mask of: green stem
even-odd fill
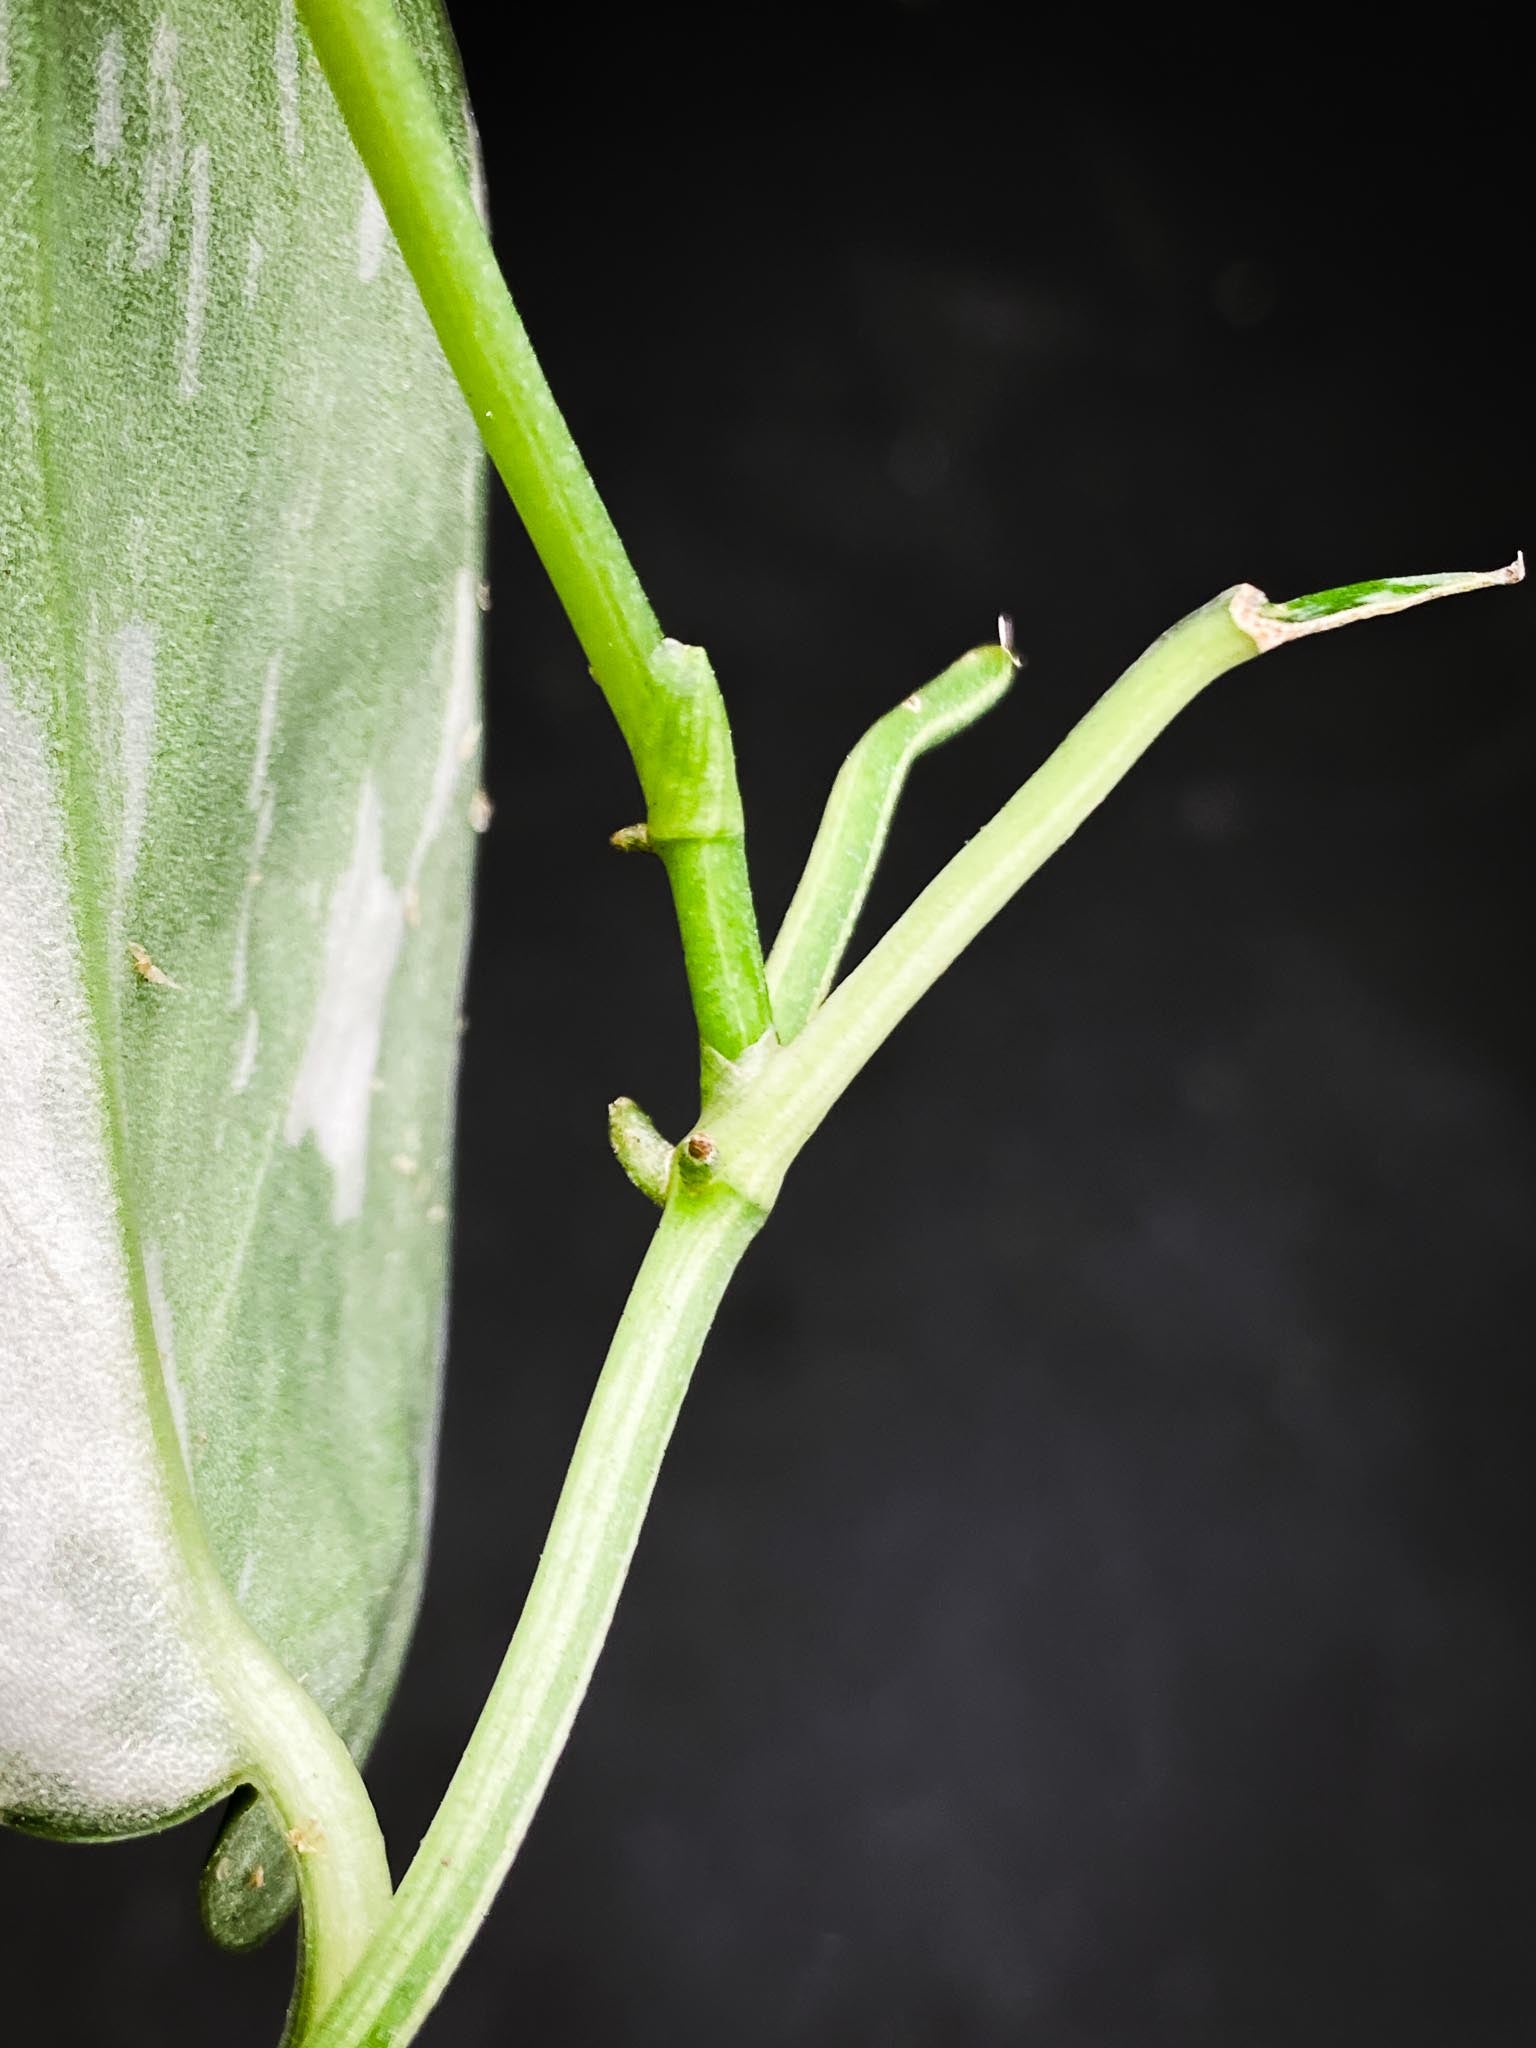
[[[700,651],[666,639],[545,379],[500,272],[467,180],[393,0],[298,0],[308,33],[449,362],[498,469],[631,750],[648,807],[667,806],[665,829],[651,833],[669,873],[702,1043],[731,1061],[770,1029],[768,999],[749,879],[729,728],[718,687]]]
[[[850,752],[835,781],[807,863],[768,958],[767,971],[776,1034],[784,1045],[796,1037],[831,987],[865,901],[909,772],[920,756],[963,730],[999,702],[1014,680],[1019,664],[1011,650],[1000,644],[973,649],[875,723]]]
[[[252,1784],[268,1800],[295,1860],[303,1923],[300,1963],[285,2040],[293,2040],[333,1999],[356,1967],[391,1905],[392,1887],[385,1846],[371,1801],[351,1754],[320,1707],[244,1619],[214,1560],[174,1422],[145,1276],[142,1252],[132,1229],[130,1206],[119,1198],[128,1280],[145,1404],[161,1468],[171,1479],[167,1506],[210,1681],[218,1692],[244,1757],[241,1781]],[[97,1013],[110,1108],[107,1133],[111,1171],[117,1188],[125,1185],[124,1128],[117,1036],[109,1003],[99,997]]]
[[[1522,581],[1524,556],[1499,569],[1375,579],[1273,604],[1253,585],[1241,584],[1221,594],[1165,632],[1110,688],[1002,810],[963,848],[813,1016],[801,1034],[766,1060],[753,1086],[733,1099],[709,1128],[722,1173],[766,1210],[772,1206],[789,1165],[869,1058],[979,932],[1097,807],[1175,716],[1216,677],[1251,658],[1312,634],[1452,596]]]
[[[318,1707],[247,1629],[234,1634],[225,1615],[217,1679],[252,1746],[251,1780],[271,1805],[295,1858],[303,1922],[300,1969],[290,2010],[288,2040],[298,2041],[332,2002],[357,1967],[390,1908],[392,1891],[384,1846],[372,1805],[348,1750]]]
[[[572,1460],[524,1610],[496,1682],[441,1806],[401,1886],[388,1917],[347,1988],[303,2040],[304,2048],[356,2048],[388,2042],[397,2048],[412,2039],[474,1936],[528,1827],[586,1690],[613,1615],[682,1399],[724,1289],[762,1220],[761,1212],[724,1185],[677,1186],[653,1238],[616,1333]]]
[[[605,1639],[681,1402],[723,1291],[772,1202],[789,1163],[875,1049],[978,931],[1082,822],[1183,706],[1220,673],[1302,634],[1457,591],[1519,579],[1519,564],[1489,575],[1396,579],[1273,605],[1247,584],[1223,594],[1167,632],[1126,672],[996,818],[977,835],[818,1010],[792,1045],[765,1047],[722,1091],[709,1132],[695,1131],[664,1171],[657,1136],[632,1103],[614,1104],[615,1143],[634,1178],[653,1195],[667,1189],[666,1208],[623,1315],[584,1425],[523,1615],[494,1688],[442,1805],[386,1917],[342,1993],[303,2039],[304,2048],[401,2048],[413,2038],[471,1940],[524,1835],[561,1750]]]
[[[303,1922],[300,1962],[285,2041],[299,2038],[305,2025],[322,2012],[354,1971],[391,1906],[392,1888],[385,1846],[371,1801],[351,1755],[319,1705],[250,1627],[231,1595],[211,1552],[171,1410],[139,1246],[132,1233],[128,1205],[120,1202],[130,1295],[147,1413],[161,1467],[170,1478],[168,1510],[210,1684],[218,1691],[243,1756],[240,1782],[252,1784],[268,1800],[295,1860]],[[111,1169],[119,1188],[124,1179],[121,1101],[114,1031],[102,1031],[111,1108],[107,1131]]]
[[[241,1614],[214,1560],[174,1423],[145,1277],[142,1253],[131,1227],[129,1206],[120,1200],[127,1273],[145,1404],[161,1468],[170,1478],[167,1508],[197,1622],[196,1637],[206,1648],[206,1674],[222,1701],[244,1759],[240,1781],[252,1784],[268,1800],[295,1860],[303,1921],[300,1964],[285,2040],[297,2039],[305,2026],[325,2009],[354,1971],[391,1905],[392,1887],[385,1847],[372,1803],[347,1747],[315,1700],[264,1643]],[[110,1108],[107,1133],[111,1171],[119,1189],[125,1180],[122,1102],[116,1034],[106,1005],[97,1010]]]
[[[802,1033],[768,1062],[754,1088],[709,1127],[723,1167],[735,1185],[771,1207],[786,1169],[846,1087],[906,1014],[1013,895],[1086,819],[1178,712],[1214,678],[1261,651],[1232,615],[1234,592],[1226,592],[1167,631],[1121,676],[1002,810],[957,854],[812,1017]]]

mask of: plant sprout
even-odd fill
[[[1021,667],[1010,622],[899,700],[850,751],[778,935],[762,944],[726,702],[706,651],[667,635],[560,415],[492,254],[455,56],[434,0],[118,1],[92,8],[0,0],[0,282],[5,323],[0,515],[0,902],[10,966],[0,990],[0,1246],[10,1299],[0,1358],[0,1815],[18,1827],[86,1841],[153,1831],[235,1795],[202,1883],[205,1922],[231,1948],[258,1942],[300,1901],[303,1945],[287,2038],[299,2048],[354,2048],[415,2038],[488,1910],[549,1782],[607,1635],[687,1386],[724,1292],[806,1145],[899,1023],[1202,690],[1235,667],[1328,629],[1520,579],[1524,567],[1377,578],[1277,603],[1239,583],[1163,632],[850,970],[843,965],[909,771],[1000,703]],[[661,1213],[589,1407],[523,1612],[476,1728],[397,1890],[360,1772],[398,1675],[419,1591],[432,1477],[459,1011],[473,842],[489,811],[479,780],[484,448],[531,538],[634,762],[639,814],[616,843],[657,860],[671,892],[697,1036],[699,1107],[689,1129],[663,1134],[627,1095],[609,1110],[617,1162]]]

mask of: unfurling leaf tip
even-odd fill
[[[1483,572],[1443,572],[1382,578],[1336,587],[1273,603],[1253,584],[1239,584],[1228,595],[1228,607],[1232,620],[1261,653],[1299,638],[1352,623],[1368,617],[1399,612],[1439,598],[1523,582],[1525,574],[1523,550],[1512,561],[1495,570]]]

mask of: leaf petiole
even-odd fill
[[[463,395],[630,749],[651,816],[651,835],[668,871],[702,1045],[731,1061],[770,1030],[769,1003],[748,871],[732,744],[723,700],[703,651],[666,638],[543,374],[497,264],[463,164],[451,145],[393,0],[299,0],[299,11]]]
[[[849,1083],[905,1015],[1006,903],[1071,836],[1181,710],[1212,681],[1233,667],[1313,632],[1378,616],[1437,598],[1521,581],[1525,564],[1519,559],[1499,571],[1376,580],[1278,604],[1247,583],[1222,593],[1169,629],[1113,684],[1001,811],[966,844],[813,1016],[801,1034],[767,1061],[755,1086],[710,1126],[732,1184],[768,1209],[787,1169]]]
[[[770,952],[767,970],[776,1034],[783,1045],[794,1039],[829,992],[861,912],[909,772],[921,755],[956,735],[995,706],[1011,686],[1020,664],[1011,649],[1000,644],[974,648],[876,722],[852,749],[837,776],[804,871]]]

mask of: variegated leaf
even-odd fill
[[[152,1829],[226,1791],[246,1765],[196,1591],[209,1552],[226,1596],[362,1751],[371,1739],[398,1669],[417,1596],[431,1486],[450,1173],[451,1106],[477,771],[481,466],[478,441],[288,0],[0,0],[0,1439],[0,1816],[76,1838]],[[455,61],[435,5],[406,7],[451,119],[464,128]]]

